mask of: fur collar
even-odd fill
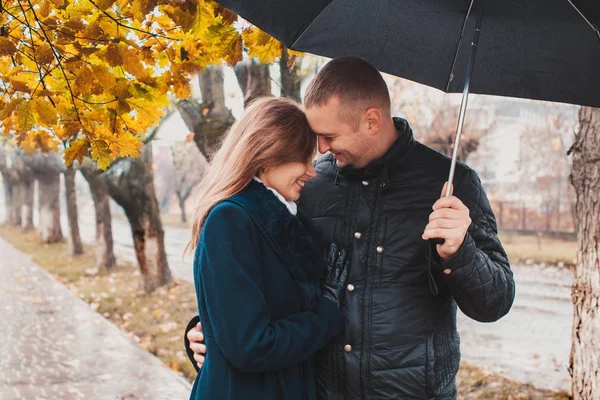
[[[284,265],[288,267],[290,274],[295,282],[301,296],[303,311],[310,310],[315,307],[321,294],[320,281],[323,275],[325,264],[324,258],[325,252],[324,244],[312,222],[299,211],[297,216],[292,215],[281,201],[260,182],[253,180],[242,192],[226,200],[237,204],[245,209],[259,228]]]

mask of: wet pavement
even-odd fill
[[[132,342],[116,327],[96,312],[22,253],[0,238],[0,321],[0,400],[36,399],[61,400],[79,399],[102,400],[107,399],[132,400],[189,399],[190,386],[188,382],[166,367],[155,357]]]

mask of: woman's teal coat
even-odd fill
[[[319,247],[313,230],[302,216],[296,217],[262,184],[253,180],[243,192],[220,203],[209,213],[203,228],[194,263],[194,274],[200,315],[208,351],[205,362],[192,390],[191,399],[265,399],[317,399],[311,356],[344,329],[344,319],[333,302],[322,298],[319,283],[324,271],[324,251]]]

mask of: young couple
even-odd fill
[[[189,355],[201,369],[192,391],[191,399],[456,399],[455,377],[460,359],[459,338],[456,326],[457,305],[470,318],[486,322],[498,320],[510,310],[515,294],[513,277],[505,251],[498,239],[495,218],[477,174],[462,163],[457,165],[453,197],[440,198],[451,160],[416,141],[406,120],[391,117],[389,90],[377,69],[359,58],[345,57],[332,60],[313,79],[304,99],[304,108],[284,98],[266,98],[255,101],[232,127],[211,162],[195,217],[191,247],[195,247],[194,274],[200,315],[188,324],[186,345]],[[312,167],[316,148],[325,155]],[[431,238],[444,238],[443,244],[433,245]]]

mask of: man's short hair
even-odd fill
[[[324,106],[332,97],[337,97],[341,106],[340,119],[347,121],[351,126],[357,126],[360,118],[367,109],[376,107],[385,112],[390,113],[391,102],[388,88],[379,71],[372,65],[360,58],[347,56],[336,58],[327,63],[317,74],[308,87],[304,99],[305,108]]]

